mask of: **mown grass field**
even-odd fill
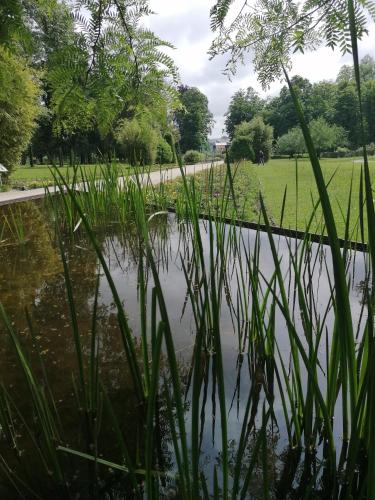
[[[51,169],[52,167],[48,165],[39,165],[32,167],[27,166],[18,168],[11,174],[10,181],[11,187],[23,187],[30,188],[41,187],[45,185],[55,183]],[[79,167],[81,173],[82,169],[83,174],[89,176],[100,171],[100,165],[91,165],[83,165]],[[118,163],[115,167],[119,170],[119,175],[128,175],[133,173],[133,168],[127,164]],[[64,167],[59,168],[59,171],[67,178],[72,177],[74,168],[64,164]],[[151,167],[146,167],[152,171],[159,170],[160,166],[158,165],[154,165]],[[163,165],[162,168],[167,168],[167,165]]]
[[[264,196],[266,207],[274,224],[279,223],[285,187],[287,190],[283,226],[292,228],[305,229],[313,210],[314,205],[318,199],[318,195],[311,165],[308,159],[298,160],[297,168],[294,160],[272,160],[264,168],[260,167],[247,165],[250,176],[258,182],[259,190]],[[360,200],[359,196],[362,161],[357,158],[345,158],[343,159],[322,159],[321,164],[325,180],[328,185],[328,190],[339,235],[343,236],[345,232],[345,223],[347,218],[348,204],[350,196],[350,189],[352,183],[352,191],[350,217],[350,235],[352,239],[360,240],[359,225]],[[315,232],[321,232],[321,210],[319,208],[311,229]],[[375,177],[375,160],[371,157],[370,165],[371,175]]]
[[[308,159],[298,159],[297,168],[295,160],[270,160],[264,167],[246,163],[231,166],[234,174],[234,186],[240,218],[257,222],[260,216],[259,192],[262,194],[271,223],[279,226],[281,222],[281,215],[284,193],[286,187],[286,200],[282,225],[288,228],[305,230],[313,210],[314,203],[318,200],[318,195],[311,165]],[[352,180],[352,199],[350,217],[350,237],[354,240],[360,240],[359,223],[359,200],[361,165],[361,158],[342,158],[340,159],[322,159],[321,164],[326,183],[330,181],[328,189],[339,235],[343,237],[345,233],[345,223],[348,206],[350,188]],[[211,187],[209,180],[208,173],[198,174],[196,181],[198,186],[206,192],[212,190],[217,200],[222,196],[225,176],[225,167],[215,168]],[[309,232],[319,233],[323,231],[321,210],[318,208]],[[174,196],[175,192],[182,189],[181,181],[175,181],[169,190]],[[370,171],[375,177],[375,158],[371,157],[370,162]]]

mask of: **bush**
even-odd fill
[[[232,161],[249,160],[253,162],[255,161],[255,154],[251,144],[251,141],[249,137],[242,136],[238,137],[235,137],[232,142],[230,148],[229,152],[230,160]]]
[[[272,154],[271,158],[276,160],[277,159],[292,159],[296,157],[299,158],[308,158],[308,155],[306,154],[300,153],[302,154],[295,154],[297,155],[289,154]]]
[[[264,123],[262,116],[256,116],[249,122],[243,122],[235,127],[235,131],[234,138],[245,137],[249,139],[253,150],[255,154],[253,161],[259,162],[260,151],[263,151],[265,161],[268,161],[272,151],[273,133],[273,127]]]
[[[320,157],[323,158],[328,158],[326,159],[335,158],[339,158],[344,156],[346,155],[340,155],[339,152],[335,151],[333,152],[324,152],[320,154]]]
[[[133,166],[138,164],[145,165],[151,165],[156,161],[158,143],[160,138],[159,133],[148,121],[146,118],[134,118],[130,120],[123,120],[120,122],[115,134],[116,139],[121,153],[128,162]]]
[[[351,150],[345,147],[338,147],[336,151],[332,152],[325,152],[321,154],[321,157],[326,158],[340,158],[347,157],[345,158],[356,157],[363,157],[363,151],[362,147],[358,148],[354,150]],[[375,153],[375,143],[371,143],[366,146],[368,155],[373,156]]]
[[[22,153],[26,148],[31,138],[35,124],[35,120],[40,110],[38,100],[39,88],[32,74],[23,61],[15,57],[6,49],[0,45],[0,162],[11,172],[20,162]]]
[[[177,132],[174,132],[168,131],[164,136],[165,141],[168,143],[171,149],[172,153],[172,160],[171,160],[174,164],[176,161],[175,153],[176,149],[176,145],[178,144]]]
[[[173,160],[173,154],[172,149],[170,145],[166,140],[162,138],[159,142],[157,149],[157,162],[161,164],[167,164],[172,162]]]
[[[350,155],[348,156],[356,156],[363,157],[363,149],[364,148],[360,147],[355,150],[350,152]],[[368,155],[374,155],[375,153],[375,144],[373,143],[371,143],[366,146]]]
[[[278,139],[276,148],[278,153],[282,155],[288,155],[289,157],[303,153],[306,151],[305,141],[300,127],[292,127],[287,133],[283,135]]]
[[[199,152],[200,151],[192,150],[188,150],[184,155],[184,160],[185,164],[193,164],[201,162],[204,160],[205,156],[204,154]]]
[[[338,157],[346,157],[350,156],[350,150],[346,147],[338,147],[337,149]]]
[[[347,145],[347,133],[342,127],[335,125],[330,125],[324,118],[320,117],[310,122],[309,126],[313,142],[317,152],[320,153],[323,151],[330,151],[330,150],[335,152],[338,147],[343,147]]]

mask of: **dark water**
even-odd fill
[[[38,357],[38,348],[44,362],[50,385],[63,420],[66,441],[78,447],[80,430],[77,426],[76,404],[71,375],[77,373],[77,362],[67,301],[65,283],[59,250],[51,223],[51,216],[42,204],[29,203],[18,208],[23,220],[25,237],[21,244],[16,244],[15,238],[10,237],[0,244],[0,299],[14,327],[19,333],[37,373],[41,373]],[[66,237],[64,250],[67,257],[83,346],[85,362],[88,362],[93,307],[97,278],[99,274],[98,322],[101,377],[114,405],[121,415],[122,426],[131,449],[136,450],[142,438],[130,377],[117,324],[117,315],[111,292],[96,255],[85,237],[81,235],[72,240]],[[181,261],[188,265],[191,255],[191,243],[184,237],[185,229],[171,216],[161,215],[152,220],[151,232],[155,255],[159,269],[159,275],[168,309],[182,380],[187,384],[195,333],[192,310],[187,297],[187,287]],[[246,402],[254,376],[248,351],[238,340],[243,326],[234,320],[227,302],[223,299],[221,313],[221,336],[225,373],[226,401],[230,447],[234,452],[240,435]],[[134,227],[131,223],[125,230],[114,225],[98,233],[97,237],[128,317],[135,339],[140,339],[140,309],[138,297],[138,250]],[[212,375],[214,368],[213,357],[206,356],[207,378],[202,394],[203,411],[200,418],[203,424],[201,465],[208,471],[216,464],[220,464],[221,434],[217,397]],[[332,276],[328,249],[311,245],[313,268],[304,267],[304,287],[310,287],[317,313],[325,311],[331,295],[329,282]],[[29,395],[9,336],[0,322],[0,378],[5,387],[14,395],[22,408]],[[269,429],[267,436],[271,479],[279,474],[283,466],[283,455],[287,442],[280,395],[276,394],[274,404],[275,415],[280,418],[280,424]],[[366,279],[364,255],[352,253],[347,270],[351,280],[350,297],[354,322],[358,324],[362,308],[362,289]],[[293,309],[294,288],[287,246],[294,243],[282,237],[276,237],[282,267],[296,324],[301,324],[297,306]],[[259,267],[266,278],[270,279],[275,268],[266,235],[260,235]],[[276,335],[281,353],[287,361],[290,351],[287,330],[280,312],[276,312]],[[238,256],[229,260],[227,265],[230,294],[236,304],[238,289],[236,275]],[[170,441],[166,438],[162,446],[163,466],[171,471],[175,468],[172,458]],[[256,237],[255,231],[242,229],[243,244],[250,249],[254,248]],[[113,443],[105,440],[101,446],[101,456],[116,459]],[[204,221],[201,229],[207,261],[209,257],[209,242]],[[26,316],[28,310],[36,339],[31,338]],[[255,418],[259,422],[264,394],[259,394],[259,408]],[[188,392],[186,418],[187,428],[190,432],[189,396]],[[258,497],[257,472],[252,489],[254,498]],[[342,434],[339,421],[335,428],[335,437],[339,441]],[[151,299],[152,278],[148,275],[148,303]],[[325,360],[325,343],[322,341],[319,356]],[[327,314],[327,327],[332,328],[332,311]],[[249,442],[249,454],[254,443]],[[245,285],[249,283],[245,275]]]

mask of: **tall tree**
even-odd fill
[[[274,132],[276,137],[283,135],[291,128],[298,125],[298,120],[291,96],[287,86],[283,86],[279,95],[269,101],[266,112],[267,120],[274,128]],[[311,120],[314,107],[312,99],[313,86],[309,80],[297,75],[292,78],[292,82],[300,98],[308,119]]]
[[[110,158],[115,142],[114,136],[118,123],[124,119],[133,119],[138,112],[152,113],[162,126],[167,128],[169,111],[179,105],[176,85],[178,77],[176,68],[171,58],[161,50],[170,45],[142,26],[142,18],[150,13],[147,0],[102,0],[98,1],[82,0],[73,12],[68,4],[60,3],[47,18],[39,12],[38,19],[39,28],[37,38],[40,42],[34,56],[35,64],[44,69],[44,99],[47,112],[41,124],[46,132],[51,129],[58,138],[51,141],[51,145],[58,143],[58,150],[64,154],[71,150],[85,149],[83,157],[87,158],[99,150]],[[41,150],[42,144],[35,144],[35,150]],[[44,137],[37,133],[35,142]]]
[[[0,161],[10,171],[14,169],[20,161],[21,154],[26,147],[29,141],[35,125],[35,119],[39,111],[38,99],[39,95],[39,90],[34,76],[31,72],[25,65],[25,61],[11,54],[11,52],[0,45]]]
[[[344,82],[338,86],[337,97],[335,105],[335,111],[334,122],[348,131],[348,137],[351,148],[357,148],[360,143],[360,129],[358,100],[354,83]]]
[[[337,97],[337,86],[335,83],[328,81],[322,81],[313,84],[311,94],[310,100],[311,104],[310,110],[311,118],[314,119],[321,117],[325,119],[327,122],[332,123],[334,122],[335,110],[335,105]]]
[[[260,158],[260,152],[263,152],[265,160],[267,161],[271,154],[273,135],[273,131],[272,126],[265,124],[263,118],[260,116],[256,116],[249,122],[243,122],[235,127],[235,131],[234,138],[238,140],[240,138],[247,138],[254,154],[254,161],[259,162]]]
[[[362,81],[365,82],[370,81],[375,79],[375,60],[369,55],[365,55],[361,60],[359,64],[360,76]],[[355,78],[354,69],[352,65],[343,65],[340,69],[336,80],[338,83],[349,82],[355,82]]]
[[[260,98],[258,93],[251,87],[246,90],[239,90],[232,96],[228,110],[225,115],[226,116],[225,123],[226,130],[230,138],[233,138],[236,126],[245,121],[247,122],[253,119],[256,115],[260,113],[264,106],[264,101]]]
[[[369,81],[364,85],[363,92],[363,106],[366,123],[367,129],[367,143],[375,143],[375,79],[371,80],[373,81]]]
[[[175,118],[178,125],[180,136],[180,146],[183,153],[189,150],[201,150],[207,147],[208,136],[211,131],[211,127],[213,122],[213,116],[208,107],[208,99],[198,88],[181,85],[178,89],[180,98],[183,108],[175,113]]]

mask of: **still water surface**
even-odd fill
[[[72,388],[72,374],[77,372],[77,363],[67,302],[64,276],[58,247],[49,215],[41,203],[30,203],[18,206],[24,223],[24,242],[16,245],[11,238],[3,240],[0,246],[0,299],[15,328],[19,332],[37,372],[40,372],[38,350],[43,359],[55,400],[64,418],[67,438],[74,444],[77,435],[74,392]],[[98,317],[100,364],[101,376],[115,407],[121,407],[123,428],[134,450],[143,432],[139,427],[129,374],[117,325],[117,315],[111,292],[96,255],[85,237],[81,235],[72,240],[65,237],[64,247],[69,266],[85,358],[88,362],[94,298],[97,280],[99,275]],[[153,246],[173,334],[182,379],[187,385],[195,334],[195,325],[190,303],[187,299],[187,285],[182,266],[182,262],[188,267],[191,257],[191,244],[186,236],[186,230],[170,215],[162,215],[153,219],[151,226]],[[233,317],[233,311],[238,310],[238,284],[236,273],[238,256],[233,256],[227,263],[227,288],[233,301],[232,308],[223,298],[221,312],[221,336],[225,374],[226,403],[228,415],[229,440],[234,449],[240,434],[245,406],[254,375],[246,346],[238,340],[244,325]],[[140,312],[138,282],[138,265],[139,255],[134,225],[130,224],[126,229],[113,226],[96,234],[136,339],[140,338]],[[220,429],[217,394],[212,380],[213,357],[206,358],[207,377],[203,393],[201,465],[207,469],[220,462]],[[313,264],[304,268],[304,286],[311,289],[317,313],[325,311],[331,297],[330,282],[332,275],[328,249],[314,244],[310,248]],[[20,401],[27,400],[26,386],[10,340],[2,323],[0,323],[0,377],[5,386]],[[365,260],[363,254],[352,252],[348,266],[348,274],[351,278],[350,298],[354,322],[359,323],[362,307],[362,292],[366,277]],[[281,425],[272,428],[268,434],[270,474],[277,476],[282,468],[282,455],[287,443],[285,428]],[[297,307],[293,308],[292,304],[295,296],[288,247],[296,242],[275,236],[296,324],[300,324]],[[270,279],[275,269],[266,234],[260,234],[259,268],[266,279]],[[289,344],[286,326],[281,314],[277,311],[276,334],[281,352],[287,361],[289,354]],[[243,243],[252,253],[256,242],[256,232],[242,228]],[[205,259],[209,260],[209,242],[206,223],[202,221],[201,230],[205,252]],[[163,446],[165,457],[164,467],[172,471],[175,467],[168,452],[170,445],[167,439]],[[281,398],[276,393],[274,404],[275,416],[282,416]],[[109,459],[113,454],[113,445],[108,443],[102,446],[102,455]],[[35,338],[31,338],[26,317],[26,309],[30,316]],[[148,304],[151,300],[152,278],[148,270]],[[186,407],[187,428],[189,429],[189,392]],[[326,318],[328,329],[332,326],[332,311]],[[340,441],[340,424],[335,427],[335,438]],[[325,354],[323,341],[320,355],[324,360]],[[253,497],[257,498],[257,487],[253,484]],[[251,295],[249,291],[249,308],[251,310]],[[260,403],[265,396],[260,394]]]

